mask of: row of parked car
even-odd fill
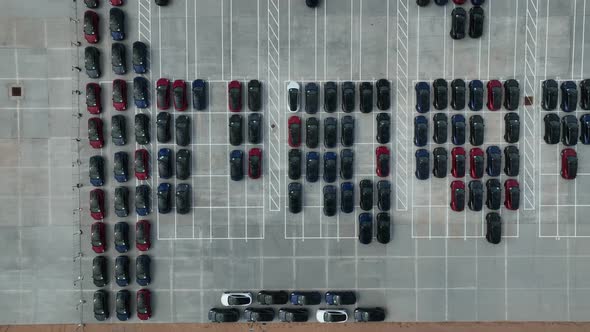
[[[486,197],[485,204],[489,210],[499,210],[501,206],[502,187],[499,179],[488,179],[486,183]],[[504,203],[505,208],[509,210],[518,210],[520,203],[520,186],[518,181],[514,179],[507,179],[504,183],[505,198]],[[464,181],[457,180],[451,182],[450,188],[451,190],[451,199],[450,206],[453,211],[460,212],[465,209],[466,189]],[[481,211],[483,206],[483,183],[479,180],[473,180],[468,183],[469,192],[468,205],[471,211]]]
[[[93,296],[93,310],[95,319],[99,321],[104,321],[110,318],[110,305],[109,292],[104,289],[98,289]],[[124,289],[119,291],[116,293],[115,306],[116,316],[121,321],[125,321],[131,318],[131,291]],[[138,319],[142,320],[146,320],[150,319],[152,315],[151,298],[151,291],[148,289],[139,289],[136,294],[136,311]]]
[[[96,287],[103,287],[109,284],[110,280],[108,276],[108,258],[101,255],[99,256],[95,256],[93,260],[93,282]],[[128,256],[124,255],[120,255],[115,259],[114,276],[115,281],[118,286],[123,287],[128,286],[131,282],[129,271],[130,260]],[[151,282],[151,271],[150,273],[151,260],[149,256],[145,255],[140,255],[136,257],[135,267],[136,265],[136,283],[141,286],[148,286]]]
[[[578,142],[578,134],[579,136],[579,140],[582,144],[586,145],[590,144],[590,114],[585,114],[580,117],[579,122],[579,126],[576,116],[572,115],[565,115],[560,119],[559,115],[555,113],[549,113],[544,116],[544,125],[545,129],[544,136],[544,141],[548,144],[557,144],[561,141],[562,144],[566,146],[575,146]]]
[[[138,220],[135,225],[135,240],[137,250],[144,252],[149,250],[151,247],[151,224],[146,220]],[[129,225],[123,221],[119,221],[114,226],[113,239],[115,250],[119,253],[125,253],[130,250]],[[106,230],[106,223],[96,222],[91,225],[91,240],[92,248],[95,253],[103,253],[107,251]]]

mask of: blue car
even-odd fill
[[[315,291],[298,291],[292,292],[289,296],[289,302],[293,305],[301,305],[299,306],[308,305],[317,305],[321,303],[322,296],[319,292]]]
[[[489,176],[495,177],[500,175],[501,169],[501,162],[502,154],[500,148],[497,146],[490,146],[486,149],[487,159],[487,172]]]
[[[483,82],[479,80],[474,80],[469,83],[470,96],[469,101],[469,108],[473,111],[479,111],[483,108],[484,88]]]
[[[356,303],[356,296],[354,292],[350,291],[328,291],[325,295],[325,300],[326,304],[331,305],[351,305]]]
[[[358,236],[359,242],[363,244],[369,244],[372,242],[373,234],[373,227],[372,214],[366,212],[359,214],[358,220],[359,222]]]
[[[140,216],[147,216],[150,212],[150,201],[151,203],[150,194],[150,187],[146,185],[140,185],[136,187],[135,200],[136,213]]]
[[[453,144],[457,145],[461,145],[465,144],[466,136],[466,121],[464,116],[460,114],[452,115],[451,122],[452,120],[452,140]]]
[[[158,187],[157,193],[158,199],[158,212],[161,214],[165,214],[170,212],[171,210],[171,189],[172,187],[170,183],[161,183]]]
[[[427,144],[428,140],[428,121],[426,117],[424,116],[416,116],[414,120],[414,142],[416,146],[421,147],[425,146]]]
[[[137,108],[144,109],[150,106],[148,93],[149,85],[147,79],[143,77],[135,77],[133,81],[133,90],[134,102]]]
[[[126,152],[120,151],[114,154],[114,177],[117,182],[122,183],[128,181],[128,156]]]
[[[334,152],[326,152],[324,155],[324,172],[323,177],[325,182],[330,183],[336,181],[337,171],[337,154]]]
[[[561,105],[561,109],[565,112],[571,112],[576,111],[578,100],[578,96],[577,85],[572,81],[566,81],[561,84],[560,88],[562,94]]]
[[[129,236],[128,238],[129,227],[126,222],[117,222],[114,227],[114,239],[115,247],[116,251],[120,253],[126,253],[129,249]]]
[[[158,152],[158,174],[161,179],[169,179],[172,175],[172,154],[171,149],[167,148],[161,148]]]
[[[121,321],[125,321],[129,319],[131,315],[130,307],[130,303],[131,299],[130,292],[125,289],[123,290],[119,290],[116,295],[116,312],[117,318]]]
[[[151,273],[150,269],[151,261],[150,257],[146,255],[141,255],[136,257],[136,282],[141,286],[148,286],[151,282]]]
[[[315,152],[309,152],[307,153],[306,162],[306,179],[308,182],[312,182],[312,183],[317,181],[319,177],[319,153]]]
[[[143,74],[147,72],[147,46],[143,42],[137,41],[133,43],[132,50],[133,51],[132,56],[132,62],[134,70],[136,74]]]
[[[197,79],[192,82],[193,105],[193,108],[197,110],[203,110],[207,108],[207,82],[201,79]]]
[[[120,9],[115,7],[110,9],[109,16],[109,26],[111,34],[112,39],[116,41],[122,41],[125,37],[125,13]]]
[[[581,134],[580,138],[580,142],[585,145],[590,144],[590,114],[585,114],[580,117],[580,130]]]
[[[416,110],[420,113],[427,113],[430,109],[430,85],[425,82],[419,82],[415,85],[416,99]]]
[[[341,184],[341,211],[344,213],[352,213],[354,209],[354,187],[353,183],[349,182],[344,182],[342,183]]]
[[[104,160],[102,156],[92,156],[89,160],[89,174],[90,182],[93,186],[97,187],[99,186],[103,186],[105,181],[104,178]]]
[[[430,156],[428,150],[424,149],[418,149],[415,154],[416,162],[416,166],[415,175],[417,179],[421,180],[425,180],[429,178],[430,170],[429,172],[430,166]]]
[[[231,180],[235,181],[239,181],[243,179],[244,175],[244,163],[243,158],[244,154],[243,151],[239,150],[233,150],[230,154],[230,174]]]

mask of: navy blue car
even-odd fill
[[[136,187],[135,200],[136,213],[140,216],[145,216],[150,213],[150,205],[151,201],[150,194],[150,187],[146,185],[140,185]]]
[[[590,114],[585,114],[580,117],[580,134],[581,132],[580,138],[580,142],[585,145],[590,144]]]
[[[312,183],[317,181],[319,177],[319,153],[315,152],[308,152],[306,158],[306,179],[308,182],[312,182]]]
[[[149,256],[145,255],[141,255],[136,257],[136,282],[141,286],[148,286],[151,282],[151,275],[150,270],[151,260]]]
[[[430,156],[428,150],[424,149],[418,149],[415,154],[416,162],[416,166],[415,175],[417,179],[421,180],[425,180],[429,178],[430,160]]]
[[[560,88],[562,94],[561,105],[561,109],[565,112],[571,112],[576,111],[578,99],[578,95],[577,86],[573,81],[566,81],[561,84]]]
[[[122,41],[125,37],[125,16],[124,11],[115,7],[110,9],[109,16],[109,27],[111,34],[112,39],[116,41]]]
[[[319,292],[315,291],[294,291],[289,296],[289,302],[293,305],[317,305],[321,303],[322,296]]]
[[[104,160],[102,156],[92,156],[89,160],[89,174],[90,182],[93,186],[97,187],[99,186],[103,186],[105,181],[104,178]]]
[[[114,239],[115,247],[116,251],[120,253],[126,253],[129,249],[129,235],[128,237],[129,229],[129,225],[125,222],[117,222],[114,227]]]
[[[422,147],[426,145],[428,141],[428,121],[426,117],[421,115],[415,117],[414,122],[414,144],[419,147]]]
[[[462,114],[457,114],[452,116],[451,120],[452,122],[452,140],[453,144],[457,145],[461,145],[465,144],[466,134],[466,125],[465,118]]]
[[[170,183],[160,183],[158,186],[157,194],[158,200],[158,212],[162,214],[170,213],[171,209],[171,189],[172,187]]]
[[[148,91],[149,85],[147,79],[143,77],[135,77],[133,81],[133,90],[134,102],[137,108],[143,109],[148,108],[150,104],[149,101]]]
[[[487,159],[487,172],[489,176],[495,177],[500,175],[501,169],[501,164],[502,152],[498,146],[490,146],[486,149]]]
[[[244,171],[243,167],[244,163],[243,157],[244,155],[243,151],[239,150],[233,150],[230,154],[230,176],[233,181],[240,181],[244,176]]]
[[[359,214],[358,220],[359,224],[358,235],[359,242],[363,244],[369,244],[372,242],[373,234],[373,227],[372,214],[367,212]]]
[[[336,181],[337,173],[337,154],[334,152],[328,152],[324,153],[324,172],[323,177],[325,182],[330,183]]]
[[[470,96],[469,101],[469,108],[473,111],[480,111],[483,107],[484,86],[481,80],[474,80],[469,83]]]
[[[207,82],[201,79],[197,79],[192,82],[193,107],[194,109],[199,110],[203,110],[207,108]]]
[[[415,85],[416,99],[416,110],[420,113],[427,113],[430,109],[430,85],[425,82],[419,82]]]
[[[133,43],[132,50],[132,62],[134,70],[136,74],[142,74],[147,72],[147,46],[143,42],[137,41]]]
[[[113,170],[115,180],[120,183],[128,181],[128,156],[126,152],[121,151],[114,153],[114,166]]]
[[[121,321],[125,321],[129,319],[131,315],[130,306],[130,292],[125,289],[123,290],[119,290],[116,295],[116,312],[117,318]]]
[[[159,178],[164,179],[169,179],[172,175],[172,154],[171,149],[165,148],[161,148],[158,152],[158,172]]]
[[[356,296],[354,292],[350,291],[328,291],[325,295],[325,301],[327,305],[351,305],[356,303]]]
[[[341,184],[341,211],[344,213],[351,213],[354,209],[354,187],[353,183],[349,182],[344,182],[342,183]]]

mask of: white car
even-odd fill
[[[345,323],[348,319],[348,315],[346,310],[342,309],[318,309],[316,313],[316,318],[318,322],[323,323]]]
[[[221,303],[225,306],[246,306],[252,304],[253,300],[253,295],[249,292],[224,292],[221,297]]]
[[[300,87],[299,83],[294,81],[290,81],[287,86],[287,105],[290,112],[298,112],[299,110],[301,97],[300,96]]]

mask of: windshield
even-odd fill
[[[120,85],[118,84],[116,84],[113,90],[113,94],[112,97],[114,102],[123,102],[123,97],[121,89],[122,89]]]
[[[139,293],[137,307],[138,312],[144,314],[148,313],[147,312],[147,307],[146,303],[145,294],[141,293]]]
[[[145,172],[145,167],[143,157],[144,156],[140,153],[136,155],[136,158],[134,163],[136,172]]]
[[[94,24],[93,26],[92,17],[89,15],[85,15],[84,22],[84,33],[88,35],[94,35],[95,33]]]
[[[95,226],[93,225],[91,233],[91,239],[92,245],[97,246],[101,245],[102,244],[99,230],[98,225]]]
[[[136,242],[140,244],[144,244],[146,243],[145,232],[145,227],[143,223],[137,223]]]

